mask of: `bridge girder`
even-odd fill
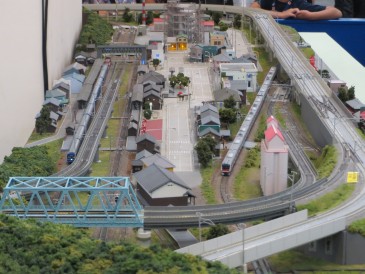
[[[143,227],[143,212],[132,186],[128,177],[11,177],[4,189],[3,197],[0,201],[0,210],[5,214],[17,217],[23,219],[34,219],[56,223],[70,224],[81,227],[93,227],[97,226],[114,227]],[[21,198],[27,194],[28,200]]]

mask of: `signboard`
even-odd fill
[[[359,172],[348,172],[347,175],[347,183],[357,183],[358,181]]]

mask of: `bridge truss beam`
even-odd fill
[[[80,227],[143,227],[143,216],[142,207],[139,203],[128,177],[11,177],[4,190],[2,199],[0,201],[0,211],[5,214],[17,217],[23,219],[36,219],[42,221],[49,221],[55,223],[69,224]],[[24,195],[27,199],[23,199]]]

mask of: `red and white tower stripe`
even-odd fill
[[[146,20],[145,5],[145,0],[142,0],[142,25],[146,25]]]

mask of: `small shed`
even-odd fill
[[[128,128],[128,136],[137,136],[138,134],[138,124],[137,124],[134,122],[130,122]]]
[[[147,133],[140,135],[136,138],[137,152],[139,152],[143,150],[146,150],[153,154],[158,153],[159,151],[157,141],[155,137]]]

